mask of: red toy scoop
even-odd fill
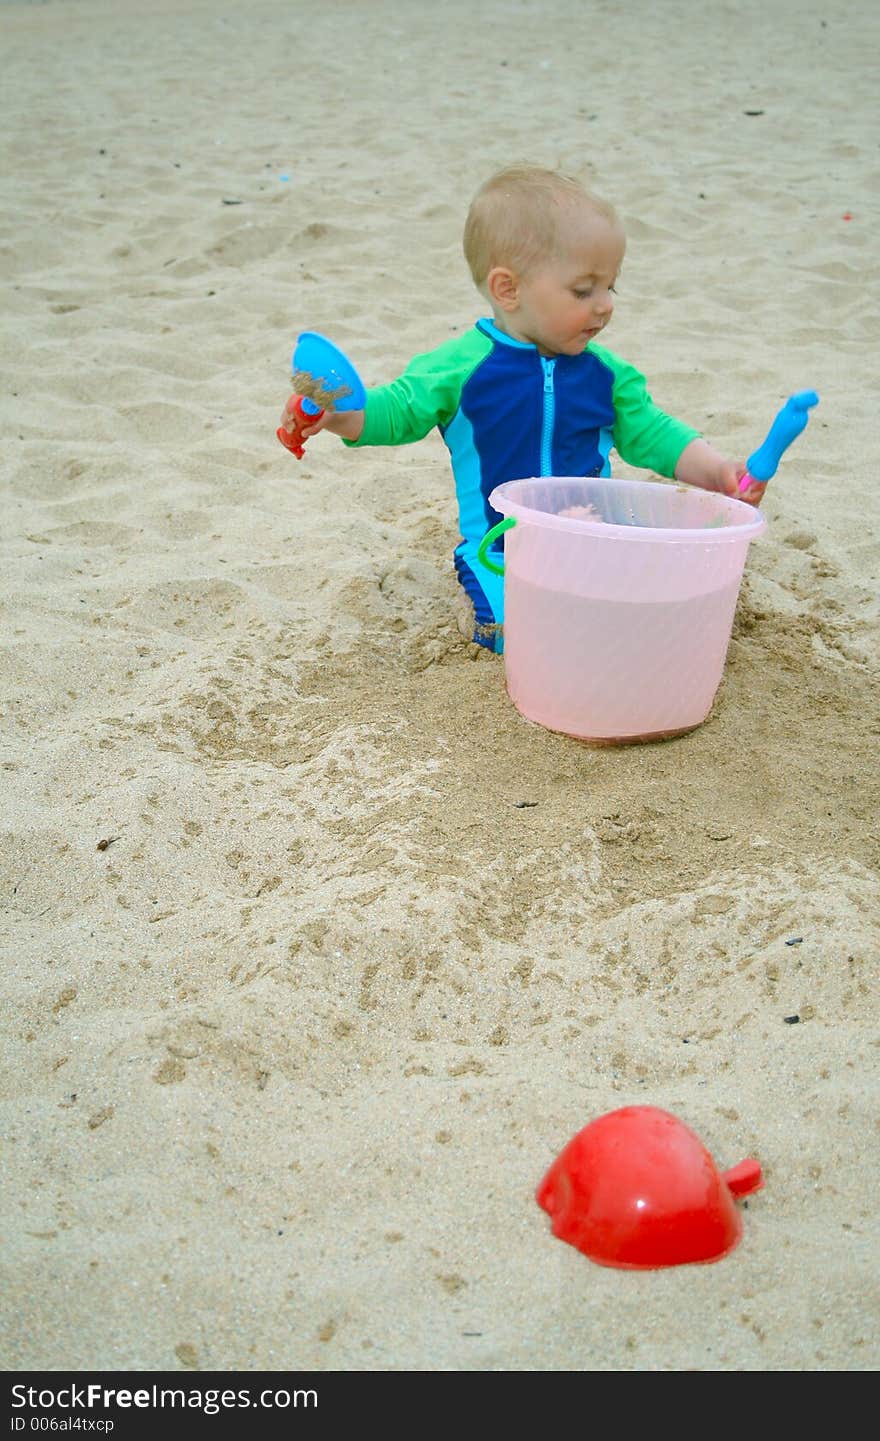
[[[746,1160],[722,1175],[699,1138],[672,1114],[651,1106],[632,1106],[605,1114],[578,1132],[553,1163],[536,1192],[537,1203],[552,1217],[552,1232],[599,1264],[628,1269],[650,1269],[719,1259],[736,1247],[742,1235],[742,1220],[733,1199],[761,1188],[764,1181],[758,1161]]]

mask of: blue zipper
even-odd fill
[[[542,476],[552,475],[552,444],[555,414],[554,371],[556,360],[540,356],[544,376],[543,399],[543,410],[540,461],[540,472]]]

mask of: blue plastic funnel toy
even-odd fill
[[[298,458],[302,458],[304,442],[301,433],[303,427],[314,423],[326,410],[339,411],[363,409],[366,397],[365,388],[355,368],[344,353],[319,333],[307,331],[300,334],[292,356],[292,376],[295,392],[288,401],[276,434],[281,443]]]
[[[754,480],[765,485],[776,472],[781,456],[793,441],[806,427],[809,417],[809,410],[818,403],[819,399],[817,392],[806,390],[791,395],[778,413],[763,443],[747,460],[747,469],[739,483],[740,492],[746,491]]]

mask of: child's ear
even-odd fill
[[[517,308],[518,302],[519,280],[515,272],[505,267],[497,266],[491,269],[486,278],[486,284],[488,295],[491,301],[502,309],[509,312]]]

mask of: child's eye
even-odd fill
[[[574,288],[572,294],[579,300],[590,299],[594,292],[593,286],[588,288]],[[610,293],[617,294],[617,289],[616,285],[610,285],[608,289]]]

